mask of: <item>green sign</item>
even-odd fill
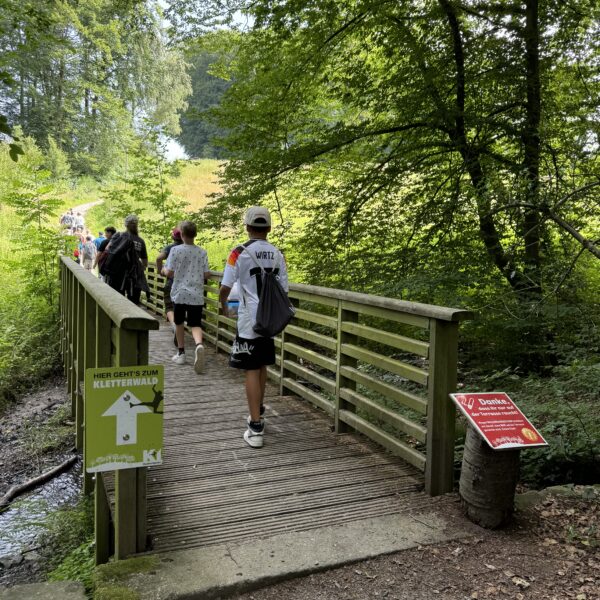
[[[162,463],[164,392],[164,371],[162,365],[86,369],[85,381],[84,411],[85,415],[85,467],[87,472],[106,471],[154,465]]]

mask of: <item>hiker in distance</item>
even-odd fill
[[[145,241],[138,235],[139,218],[133,214],[126,217],[124,222],[126,230],[113,235],[106,249],[106,257],[100,270],[101,275],[105,276],[105,281],[114,289],[125,296],[135,304],[139,304],[142,290],[148,295],[149,291],[144,272],[148,264],[148,256]]]
[[[264,273],[275,273],[284,292],[288,291],[288,283],[286,263],[280,251],[266,240],[271,228],[271,218],[269,212],[265,207],[256,206],[249,208],[243,220],[250,240],[232,250],[227,261],[219,294],[219,299],[225,315],[229,316],[228,298],[235,283],[238,282],[240,302],[237,317],[237,334],[232,346],[229,366],[245,371],[245,385],[249,414],[244,439],[252,448],[259,448],[263,446],[265,424],[264,417],[264,398],[267,376],[267,366],[275,364],[275,350],[273,337],[261,335],[255,331],[260,294],[264,281]]]
[[[165,276],[173,280],[170,295],[173,303],[174,321],[176,328],[176,336],[178,351],[171,359],[177,364],[182,365],[186,363],[184,321],[190,326],[195,344],[194,367],[196,373],[202,373],[204,369],[204,351],[201,324],[203,314],[204,298],[204,281],[209,275],[208,257],[206,251],[194,243],[197,233],[197,226],[192,222],[187,220],[180,223],[179,227],[183,244],[171,248],[166,265],[162,271]]]
[[[174,343],[177,348],[178,345],[176,333],[176,328],[174,320],[174,311],[173,302],[171,298],[171,291],[173,283],[173,279],[171,277],[167,277],[163,289],[163,293],[165,316],[166,320],[171,324],[174,334]],[[174,228],[171,233],[172,243],[164,247],[158,255],[156,259],[156,266],[157,272],[163,274],[163,264],[168,258],[170,253],[173,248],[182,244],[183,242],[179,228]]]

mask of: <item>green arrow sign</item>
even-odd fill
[[[86,369],[84,402],[85,422],[85,467],[87,472],[107,471],[160,464],[162,460],[164,393],[164,374],[162,365]]]

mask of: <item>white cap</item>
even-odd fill
[[[267,208],[259,206],[253,206],[248,209],[245,215],[244,220],[244,225],[261,228],[270,227],[271,225],[271,219],[270,214]]]

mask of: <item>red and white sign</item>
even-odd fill
[[[495,450],[543,446],[547,445],[546,441],[509,397],[505,392],[491,392],[489,393],[458,393],[450,395],[458,407],[485,440],[491,448]]]

